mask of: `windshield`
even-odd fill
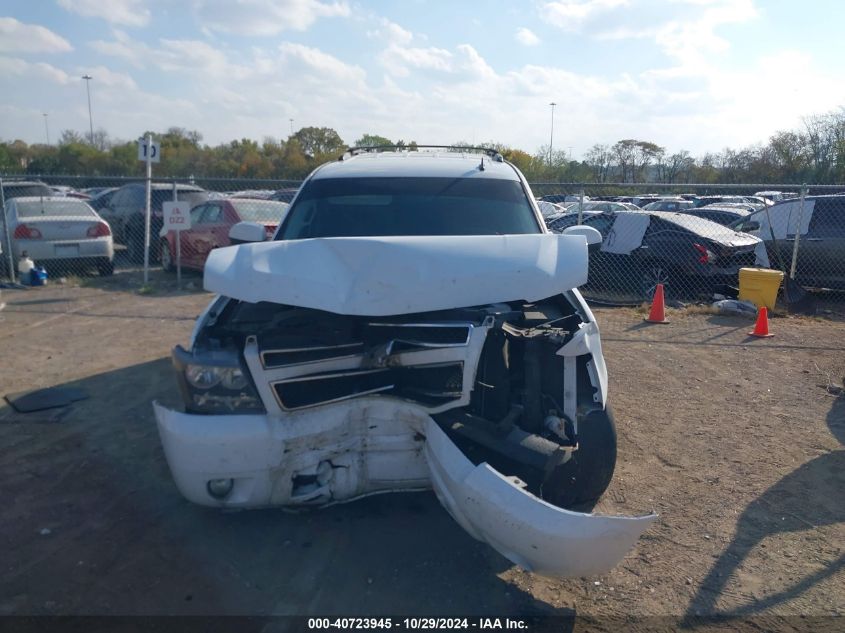
[[[242,221],[249,221],[263,223],[272,223],[276,224],[280,222],[289,206],[289,204],[283,202],[269,201],[263,201],[244,199],[242,200],[230,200],[230,203],[235,210]]]
[[[541,231],[528,198],[518,181],[487,178],[345,178],[312,180],[304,186],[276,239],[295,239],[350,236],[537,234]]]
[[[59,199],[53,199],[18,201],[16,204],[16,212],[18,217],[62,216],[66,217],[95,216],[94,212],[85,202],[71,198],[63,198]]]

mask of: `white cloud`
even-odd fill
[[[328,79],[334,81],[341,78],[361,83],[366,77],[365,71],[360,67],[348,64],[318,49],[294,43],[283,43],[279,48],[286,63],[302,66],[309,71],[317,74],[314,79],[324,80]]]
[[[380,27],[374,30],[367,31],[367,36],[372,39],[383,40],[390,43],[394,43],[400,45],[405,45],[410,44],[414,37],[412,33],[401,26],[384,18],[379,18]]]
[[[515,38],[517,42],[525,46],[535,46],[541,43],[537,35],[527,28],[521,27],[515,32]]]
[[[46,80],[56,84],[67,84],[70,80],[69,75],[60,69],[47,63],[41,62],[32,63],[19,58],[7,57],[0,56],[0,76],[17,77],[31,79]]]
[[[567,31],[578,31],[583,23],[597,14],[628,4],[629,0],[556,0],[542,5],[540,9],[540,15],[543,20],[552,25]]]
[[[240,0],[236,2],[232,0],[194,0],[194,10],[203,27],[217,31],[249,36],[273,36],[285,30],[306,31],[318,18],[329,17],[348,17],[351,12],[348,4],[343,0],[324,2],[316,0]]]
[[[98,66],[96,67],[77,67],[77,74],[80,78],[83,74],[91,75],[91,88],[92,92],[100,89],[101,86],[123,90],[136,90],[138,87],[132,77],[127,74],[113,71],[104,66]]]
[[[11,17],[0,17],[0,52],[36,53],[66,52],[74,49],[69,42],[49,29],[39,25],[23,23]]]
[[[144,67],[144,61],[149,53],[149,48],[138,40],[129,37],[125,32],[118,30],[113,30],[114,40],[111,41],[99,40],[92,41],[87,44],[101,54],[122,58],[134,67],[139,68]]]
[[[143,0],[58,0],[58,4],[63,8],[71,12],[87,17],[101,18],[112,23],[135,27],[142,27],[150,22],[150,10],[143,6]]]

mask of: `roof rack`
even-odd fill
[[[491,148],[468,146],[434,145],[389,145],[349,147],[343,155],[338,158],[339,162],[360,154],[383,151],[415,151],[421,149],[442,149],[454,152],[464,152],[471,151],[484,153],[496,162],[504,162],[504,158],[498,150]]]

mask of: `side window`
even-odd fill
[[[126,196],[126,190],[120,189],[114,193],[110,201],[106,206],[116,210],[122,203]]]
[[[845,237],[845,201],[835,201],[831,200],[817,199],[815,204],[810,222],[808,235],[811,237]]]
[[[219,223],[222,218],[222,209],[220,205],[216,204],[205,205],[205,210],[198,223],[205,224],[210,224]]]
[[[145,205],[145,189],[142,187],[134,187],[127,192],[127,195],[123,202],[123,206],[129,206],[133,209],[143,208]]]
[[[191,226],[193,227],[197,225],[200,221],[202,214],[208,205],[202,204],[191,209],[190,213],[191,219]]]

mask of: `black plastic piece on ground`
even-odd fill
[[[67,406],[73,402],[89,398],[88,393],[81,389],[72,387],[55,387],[13,394],[4,396],[6,400],[18,413],[28,413],[53,408]]]

